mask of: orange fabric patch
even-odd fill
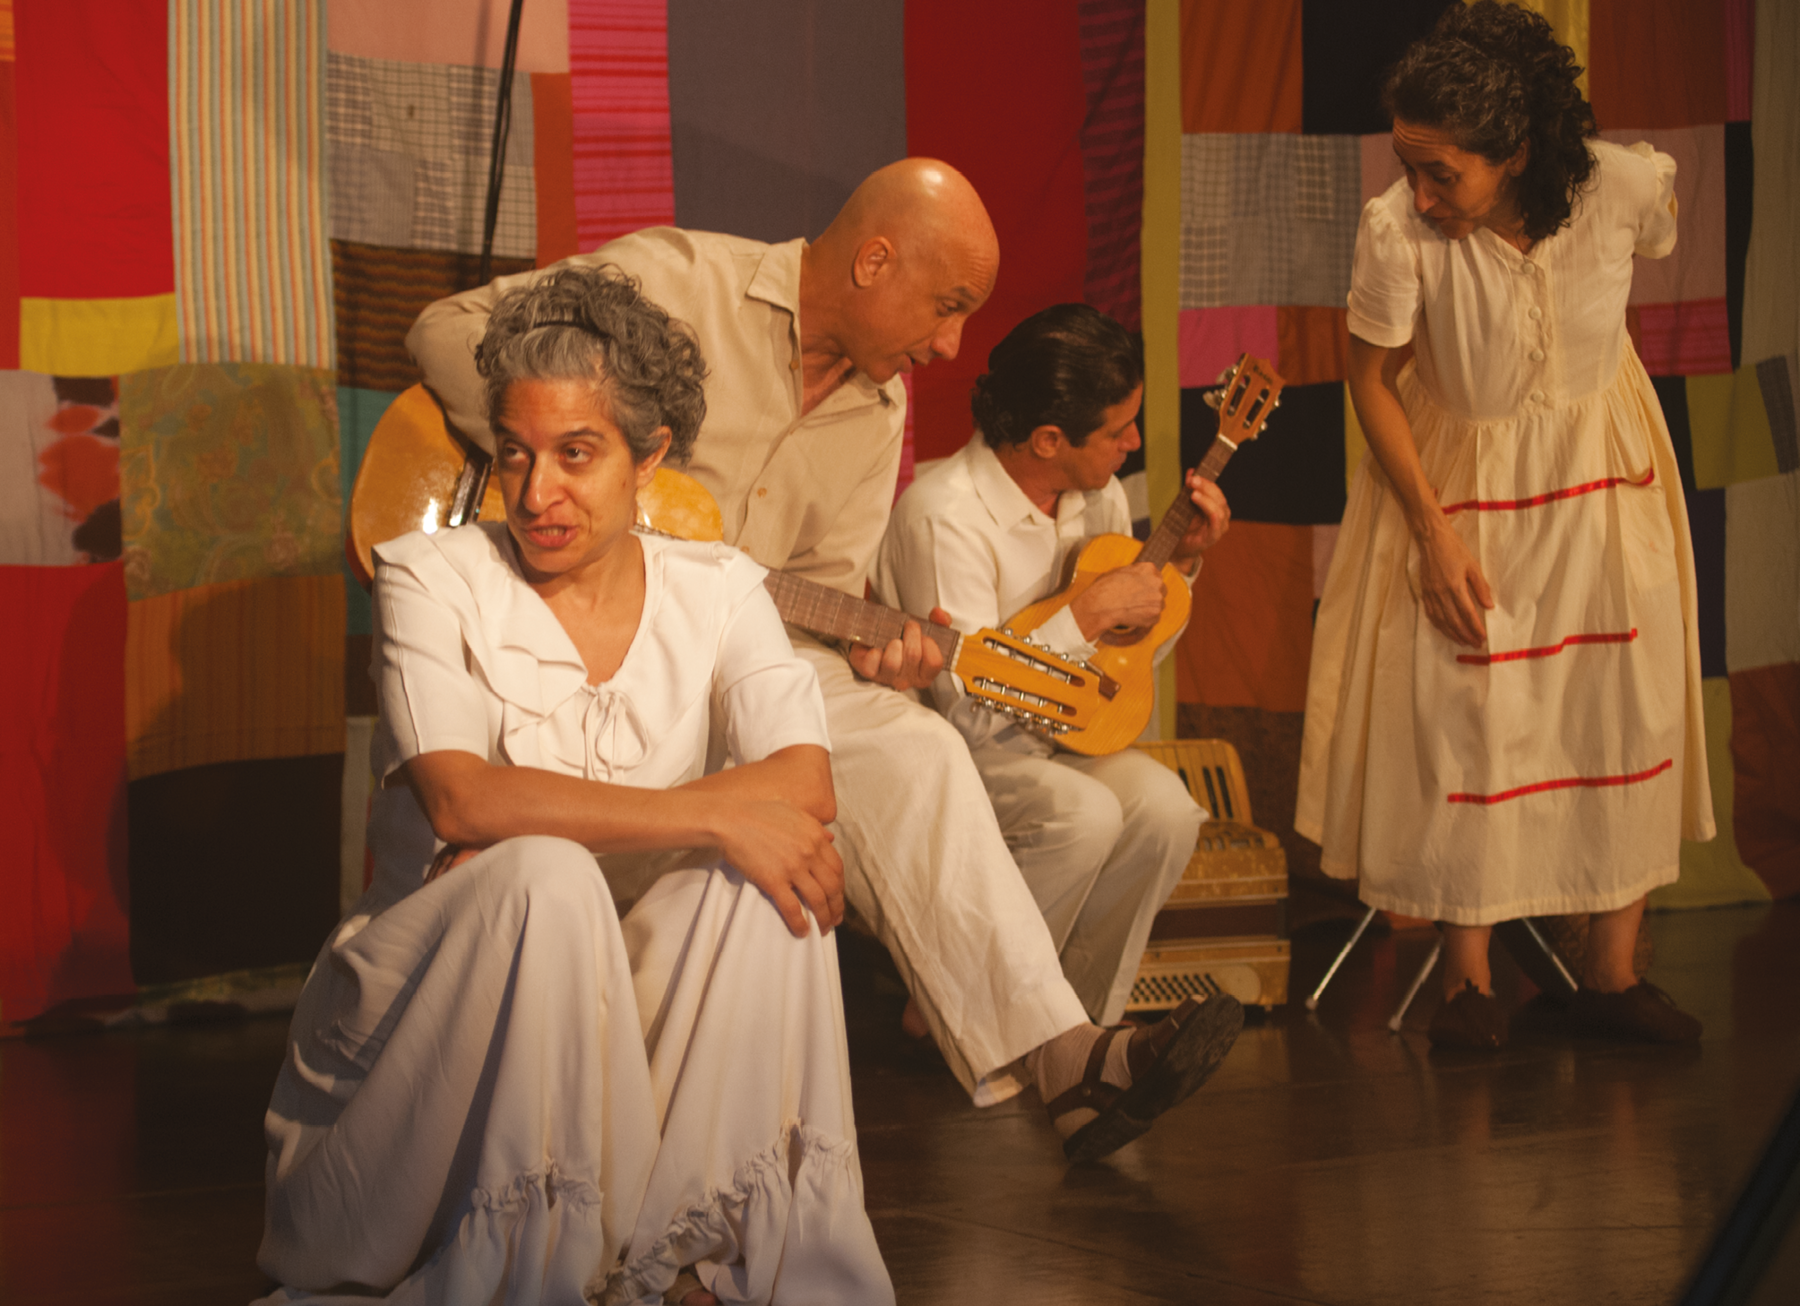
[[[1210,550],[1194,586],[1194,615],[1177,648],[1177,701],[1222,706],[1244,706],[1279,712],[1303,712],[1311,651],[1313,596],[1313,530],[1311,526],[1234,521],[1227,535]]]
[[[126,642],[126,739],[131,779],[212,763],[340,752],[344,749],[344,678],[345,612],[342,576],[335,574],[235,581],[175,591],[130,603]]]
[[[1289,386],[1346,380],[1348,347],[1347,312],[1345,308],[1292,306],[1277,308],[1277,328],[1279,351],[1278,370]]]
[[[533,73],[531,77],[536,221],[537,225],[536,262],[540,269],[579,252],[573,176],[574,147],[571,76],[567,73]]]
[[[1181,8],[1182,112],[1183,133],[1299,133],[1302,129],[1302,0],[1265,0],[1257,4],[1221,4],[1198,0],[1183,0]]]
[[[1740,857],[1760,876],[1776,899],[1800,894],[1800,787],[1793,779],[1800,771],[1800,664],[1786,662],[1730,674],[1732,716],[1731,751],[1735,772],[1733,824]]]
[[[1727,118],[1725,35],[1716,0],[1591,0],[1588,79],[1591,103],[1600,126],[1610,131],[1722,124]]]

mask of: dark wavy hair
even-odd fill
[[[1593,111],[1575,83],[1583,70],[1543,17],[1514,5],[1478,0],[1472,4],[1451,3],[1431,34],[1414,43],[1387,76],[1381,90],[1382,104],[1392,118],[1448,132],[1459,148],[1501,165],[1528,144],[1527,166],[1513,184],[1526,235],[1535,241],[1549,236],[1569,222],[1577,196],[1593,175],[1594,163],[1587,141],[1599,133]]]
[[[595,268],[565,267],[505,294],[495,305],[475,355],[476,368],[483,379],[490,422],[499,419],[508,387],[521,380],[570,380],[594,382],[638,462],[656,451],[658,429],[667,426],[672,433],[668,461],[685,463],[706,413],[703,382],[708,370],[692,331],[642,295],[637,280],[608,265]]]
[[[1126,399],[1143,381],[1142,343],[1111,317],[1085,304],[1069,303],[1049,307],[1019,323],[989,354],[988,371],[977,379],[970,398],[974,422],[992,448],[1024,442],[1037,427],[1048,425],[1059,427],[1070,444],[1079,448],[1102,423],[1104,410]]]

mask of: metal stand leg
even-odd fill
[[[1327,986],[1370,924],[1376,914],[1376,909],[1369,907],[1312,993],[1305,1001],[1305,1008],[1309,1011],[1315,1011],[1321,997]]]
[[[1565,1002],[1575,994],[1579,985],[1531,918],[1522,918],[1497,924],[1494,933],[1528,978],[1542,991],[1553,998]]]
[[[1435,967],[1442,952],[1443,942],[1440,934],[1425,962],[1416,975],[1408,989],[1399,1007],[1388,1022],[1388,1027],[1391,1032],[1399,1033],[1404,1018],[1418,991]]]

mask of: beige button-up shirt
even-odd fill
[[[1116,476],[1098,491],[1062,493],[1053,518],[1034,506],[978,432],[963,449],[926,470],[899,499],[878,552],[871,580],[880,601],[918,614],[942,606],[960,632],[1002,627],[1005,619],[1061,589],[1071,554],[1098,534],[1133,534],[1127,497]],[[965,697],[954,677],[945,671],[931,687],[937,706],[975,748],[993,746],[1048,754],[1051,746]],[[1093,656],[1098,647],[1084,637],[1073,614],[1065,607],[1034,631],[1032,638],[1076,660]]]
[[[866,575],[893,500],[904,430],[906,394],[898,376],[880,386],[858,371],[803,417],[799,295],[802,239],[776,245],[720,234],[654,227],[626,236],[557,266],[613,264],[640,280],[644,294],[694,330],[708,366],[706,415],[687,470],[717,499],[723,516],[724,538],[767,567],[786,570],[861,597]],[[406,342],[458,429],[491,451],[493,441],[472,356],[497,297],[544,274],[541,270],[503,279],[427,307]]]

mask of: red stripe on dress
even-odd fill
[[[1593,644],[1620,644],[1635,641],[1639,632],[1635,627],[1628,632],[1620,632],[1572,635],[1553,645],[1522,649],[1484,655],[1480,654],[1458,655],[1457,662],[1468,665],[1485,665],[1552,656],[1559,653],[1570,645]]]
[[[1499,511],[1524,509],[1607,489],[1623,484],[1638,488],[1647,487],[1655,481],[1655,472],[1653,467],[1641,481],[1623,477],[1611,477],[1519,500],[1470,500],[1443,507],[1442,511],[1446,516],[1469,509],[1481,511]]]
[[[1490,795],[1467,793],[1455,793],[1448,795],[1447,802],[1491,805],[1529,794],[1571,788],[1598,788],[1622,786],[1648,780],[1672,768],[1672,757],[1644,771],[1624,775],[1595,777],[1573,777],[1536,783]]]

